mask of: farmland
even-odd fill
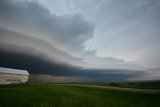
[[[119,87],[129,88],[144,89],[151,89],[160,90],[160,81],[147,81],[143,82],[102,82],[92,83],[88,83],[90,85],[106,86]],[[86,83],[80,83],[82,84],[86,84]]]
[[[83,107],[91,107],[89,106],[96,107],[160,107],[160,94],[149,94],[145,93],[129,92],[117,90],[105,89],[92,87],[72,86],[67,85],[41,84],[25,84],[23,85],[0,85],[0,107],[22,107],[20,106],[27,107]]]

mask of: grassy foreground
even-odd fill
[[[0,85],[0,107],[22,107],[20,106],[27,107],[160,107],[160,96],[158,93],[157,95],[153,94],[136,93],[130,92],[121,91],[105,89],[95,88],[89,87],[73,86],[61,85],[41,84],[27,84],[23,85]]]

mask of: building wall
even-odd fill
[[[28,77],[30,77],[28,75],[16,74],[9,74],[5,73],[7,74],[3,73],[0,73],[0,84],[17,84],[24,83],[28,81]]]

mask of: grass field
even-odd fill
[[[160,81],[148,81],[146,82],[106,82],[92,83],[87,83],[91,85],[108,86],[119,87],[131,88],[146,89],[153,89],[160,90]],[[82,82],[81,84],[83,84]],[[85,82],[84,84],[86,84]]]
[[[72,86],[62,85],[42,84],[25,84],[23,85],[0,85],[0,107],[22,107],[20,106],[27,107],[160,107],[160,94],[149,94],[139,93],[120,91],[107,89],[103,89],[90,87]]]

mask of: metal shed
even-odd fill
[[[28,81],[29,73],[25,70],[14,69],[8,68],[4,68],[0,67],[0,84],[23,84],[27,82]]]

